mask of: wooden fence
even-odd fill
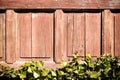
[[[120,54],[120,21],[120,1],[118,0],[97,0],[84,0],[31,0],[0,0],[0,58],[1,64],[8,64],[14,66],[18,65],[23,62],[27,61],[42,60],[46,62],[48,66],[54,67],[62,60],[71,60],[72,58],[73,53],[77,52],[81,53],[81,59],[84,59],[86,53],[90,53],[93,57],[97,57],[104,53],[109,53],[113,55],[114,56],[119,56]]]

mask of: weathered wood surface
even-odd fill
[[[120,19],[120,13],[116,13],[118,14],[115,14],[115,24],[114,28],[115,28],[114,32],[115,36],[114,35],[115,43],[114,42],[115,47],[114,49],[115,51],[115,56],[120,56],[120,21],[119,23]]]
[[[17,13],[17,20],[16,18],[17,22],[17,26],[18,30],[17,32],[18,32],[19,41],[20,53],[20,57],[31,57],[31,44],[32,46],[31,40],[32,36],[31,38],[31,30],[32,32],[31,27],[31,13]]]
[[[0,59],[6,58],[5,57],[5,14],[4,13],[0,13]]]
[[[113,56],[114,54],[114,27],[115,29],[114,24],[114,17],[111,11],[109,10],[104,10],[102,18],[103,18],[102,22],[103,20],[102,25],[102,52],[105,53],[112,53]]]
[[[6,61],[7,63],[11,63],[15,62],[15,56],[17,51],[16,42],[16,36],[17,38],[16,33],[16,26],[15,21],[16,23],[15,18],[15,12],[12,10],[7,10],[6,15]]]
[[[86,19],[85,17],[86,23],[86,53],[90,53],[92,56],[96,56],[95,57],[100,55],[101,51],[101,13],[86,13],[86,17],[85,15]]]
[[[43,58],[48,57],[52,57],[53,55],[53,21],[54,23],[53,17],[53,13],[32,13],[32,36],[31,34],[32,38],[32,57],[41,57]]]
[[[55,17],[56,18],[55,21],[55,60],[58,64],[61,60],[65,59],[63,60],[67,59],[67,53],[66,55],[67,51],[66,53],[67,49],[66,51],[67,47],[67,43],[66,45],[67,38],[67,34],[66,29],[67,31],[66,24],[66,18],[67,20],[66,16],[62,10],[57,10],[55,14],[56,14]]]
[[[0,0],[0,8],[3,9],[16,9],[20,8],[25,9],[41,9],[39,8],[44,9],[54,9],[58,8],[65,9],[120,9],[120,0]]]
[[[84,15],[85,17],[84,13],[68,13],[67,15],[68,17],[67,22],[68,20],[67,25],[67,51],[68,57],[72,57],[73,55],[73,53],[79,52],[81,55],[82,56],[86,55],[85,54],[85,43],[84,45],[85,41],[85,19]]]
[[[104,53],[110,53],[114,56],[119,56],[120,54],[120,35],[120,30],[119,32],[120,26],[120,10],[91,10],[84,10],[79,11],[77,10],[64,10],[60,9],[55,11],[27,10],[7,10],[5,11],[1,10],[0,15],[0,62],[2,61],[7,64],[11,63],[14,64],[21,62],[35,60],[42,60],[50,64],[47,66],[55,65],[61,62],[61,60],[71,60],[72,58],[73,53],[77,52],[81,53],[81,55],[80,59],[82,59],[85,57],[86,53],[91,53],[92,56],[97,57]]]

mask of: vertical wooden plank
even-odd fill
[[[66,24],[66,19],[67,19],[65,14],[64,14],[62,10],[57,10],[55,13],[55,62],[59,63],[60,61],[67,58],[66,49],[67,45],[65,44],[67,44],[66,42],[67,38],[66,40],[67,36],[66,29],[67,31]]]
[[[51,57],[53,53],[53,13],[33,13],[32,16],[32,57]]]
[[[73,41],[74,37],[73,39],[74,32],[73,34],[74,30],[74,18],[73,13],[68,13],[67,16],[67,51],[68,49],[67,54],[68,58],[70,56],[72,56],[73,52]]]
[[[19,38],[20,42],[20,57],[31,57],[31,13],[17,13],[17,26],[19,30],[17,31],[19,31],[19,35],[17,36],[20,36],[20,40]]]
[[[44,15],[46,15],[44,19],[45,19],[45,22],[42,24],[44,24],[45,32],[44,31],[45,37],[45,42],[46,44],[45,43],[46,49],[45,57],[53,57],[53,31],[54,23],[53,25],[54,21],[54,16],[53,18],[54,14],[52,13],[47,13]],[[48,42],[48,40],[49,40],[49,41]]]
[[[100,44],[101,40],[101,36],[100,38],[101,32],[101,13],[86,13],[86,53],[91,53],[92,56],[99,56],[100,54],[100,46],[101,42]]]
[[[115,56],[120,56],[120,13],[116,13],[115,16]]]
[[[102,51],[104,52],[101,52],[105,54],[106,53],[112,53],[110,54],[114,55],[114,17],[112,13],[111,14],[110,10],[104,10],[103,14],[102,18],[103,16],[103,21],[102,34],[103,39],[102,42],[102,46],[103,50]]]
[[[81,53],[81,56],[84,56],[84,26],[85,28],[84,19],[84,13],[76,13],[72,14],[74,13],[69,13],[68,15],[67,13],[68,18],[67,22],[68,20],[67,25],[68,30],[67,33],[68,31],[67,35],[68,33],[67,38],[68,38],[67,40],[67,44],[68,48],[67,46],[68,52],[68,56],[72,56],[74,52],[75,54],[77,52]]]
[[[85,42],[84,38],[85,40],[84,36],[85,26],[84,20],[85,22],[84,17],[84,13],[77,13],[75,14],[74,15],[74,35],[73,39],[74,37],[73,46],[73,52],[77,52],[76,51],[80,53],[82,57],[83,55],[84,57],[84,40]]]
[[[0,13],[0,58],[4,58],[2,57],[5,55],[4,51],[5,53],[4,49],[5,51],[4,47],[5,49],[5,13]]]
[[[16,48],[16,32],[15,19],[15,12],[12,10],[7,10],[6,13],[6,61],[7,63],[11,63],[15,62]]]

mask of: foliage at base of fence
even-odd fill
[[[108,80],[120,80],[120,63],[118,59],[118,57],[113,57],[110,55],[103,55],[95,60],[92,60],[92,58],[90,54],[88,54],[87,53],[86,58],[83,62],[82,60],[83,63],[80,62],[78,58],[79,56],[79,54],[75,54],[77,55],[73,55],[73,60],[71,62],[67,62],[63,61],[61,63],[63,67],[61,68],[49,70],[44,67],[44,63],[41,61],[34,61],[25,63],[24,65],[19,67],[20,68],[16,70],[16,69],[0,65],[1,72],[0,73],[1,78],[11,79],[16,80]]]

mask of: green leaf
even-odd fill
[[[34,78],[38,78],[40,76],[39,73],[38,73],[34,71],[33,74]]]
[[[78,54],[73,54],[73,58],[75,59],[79,57],[80,55],[80,53],[76,53]]]
[[[109,71],[112,69],[109,67],[105,69],[104,68],[104,73],[107,77]]]
[[[32,73],[31,66],[30,68],[29,66],[27,71],[30,73]]]
[[[56,72],[52,70],[51,72],[52,76],[56,76]]]
[[[47,76],[48,75],[48,71],[44,69],[43,69],[41,73],[43,77],[44,76]]]
[[[94,78],[96,79],[102,74],[100,72],[92,71],[91,70],[90,78]]]
[[[86,57],[88,60],[91,60],[91,54],[87,54]]]
[[[26,78],[26,72],[23,72],[19,74],[21,80],[22,79]]]
[[[44,63],[41,61],[37,61],[37,66],[43,68],[44,67]]]
[[[61,71],[59,70],[57,71],[59,75],[64,75],[64,71]]]
[[[68,63],[64,61],[62,61],[61,64],[63,67],[67,66]]]

